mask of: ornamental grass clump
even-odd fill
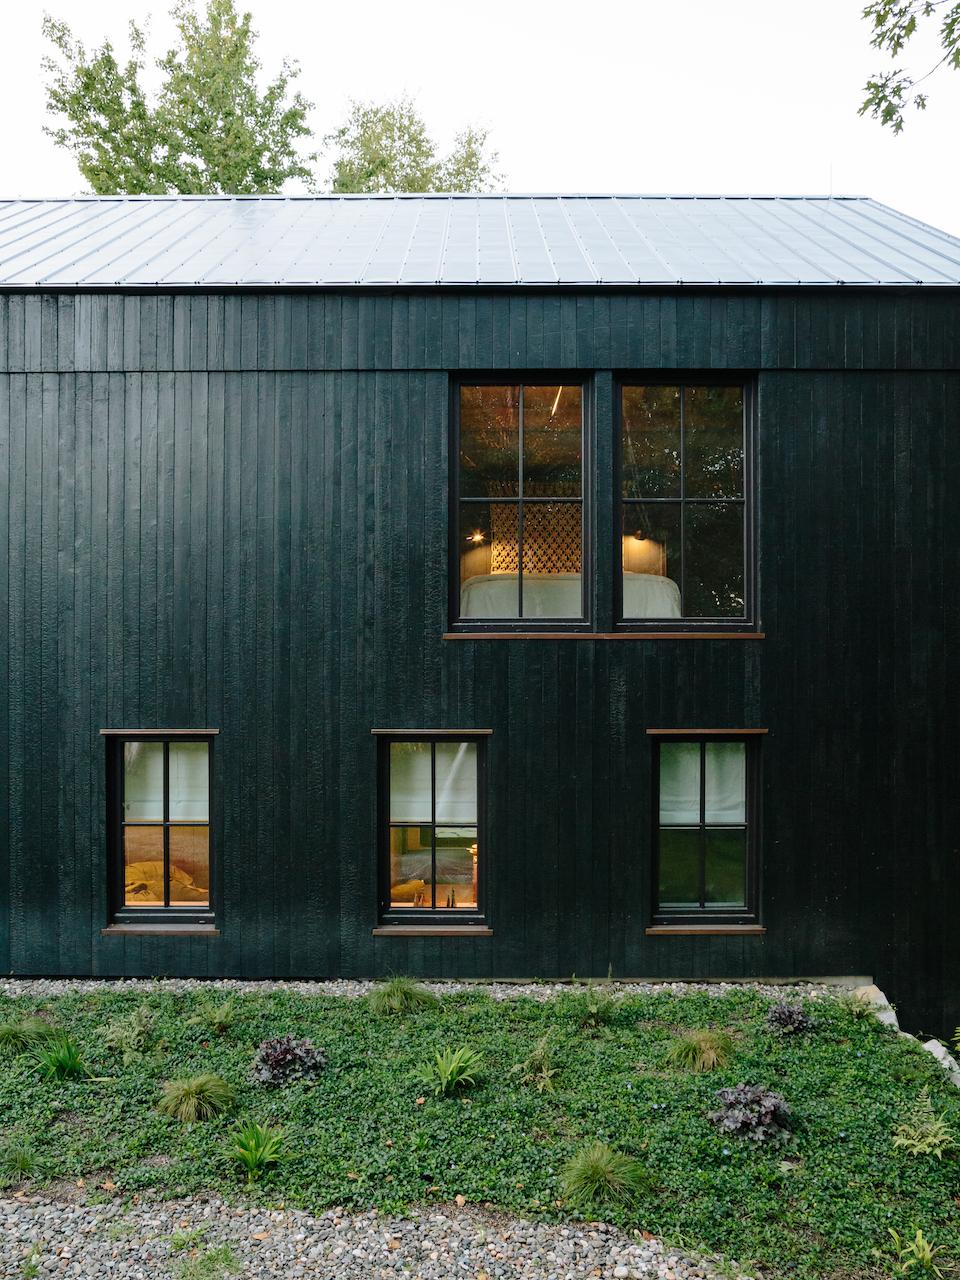
[[[158,1109],[164,1114],[188,1124],[210,1120],[228,1109],[234,1102],[234,1090],[225,1080],[213,1073],[203,1073],[194,1077],[171,1080],[164,1083]]]
[[[471,1088],[476,1084],[482,1065],[481,1056],[471,1048],[462,1046],[455,1050],[447,1049],[435,1052],[434,1060],[423,1067],[418,1077],[423,1084],[432,1090],[436,1097],[443,1097]]]
[[[574,1207],[585,1213],[629,1208],[652,1190],[652,1179],[640,1161],[611,1147],[602,1141],[595,1141],[570,1157],[561,1171],[561,1182],[565,1198]]]
[[[770,1029],[780,1034],[800,1034],[812,1030],[815,1024],[813,1019],[806,1014],[802,1006],[789,1004],[781,1001],[773,1005],[767,1013],[766,1024]]]
[[[893,1146],[913,1156],[932,1156],[941,1161],[945,1152],[956,1149],[957,1144],[952,1131],[946,1120],[946,1113],[936,1114],[930,1101],[929,1090],[925,1085],[921,1090],[909,1117],[897,1126],[893,1139]]]
[[[724,1134],[743,1137],[759,1143],[783,1144],[790,1139],[789,1121],[790,1107],[781,1094],[758,1085],[741,1084],[735,1087],[718,1090],[721,1107],[707,1116]]]
[[[78,1046],[67,1036],[62,1034],[35,1049],[35,1059],[44,1080],[76,1080],[88,1078],[90,1073],[83,1061]]]
[[[40,1017],[30,1016],[6,1021],[0,1023],[0,1055],[13,1056],[35,1049],[40,1045],[63,1034],[58,1028]]]
[[[253,1074],[257,1082],[269,1087],[277,1087],[297,1081],[310,1081],[316,1078],[326,1065],[326,1056],[323,1049],[313,1045],[309,1039],[298,1039],[290,1035],[263,1041],[257,1049],[253,1064]]]
[[[666,1052],[665,1060],[668,1065],[700,1073],[721,1069],[729,1063],[734,1051],[734,1041],[726,1031],[698,1029],[683,1032],[674,1039]]]
[[[438,998],[424,986],[407,977],[395,976],[387,981],[376,985],[370,992],[367,998],[370,1011],[378,1016],[391,1015],[407,1015],[438,1004]]]
[[[33,1147],[17,1136],[8,1136],[0,1140],[0,1188],[16,1184],[33,1175],[39,1167],[39,1159]]]
[[[249,1120],[239,1122],[232,1134],[229,1151],[231,1158],[241,1165],[247,1176],[247,1184],[252,1184],[257,1177],[282,1159],[283,1133],[281,1129]]]

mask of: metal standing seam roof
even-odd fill
[[[825,286],[960,285],[960,240],[865,197],[562,195],[434,195],[410,196],[123,196],[0,201],[0,288],[411,287],[802,285]]]

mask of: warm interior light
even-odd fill
[[[664,544],[646,534],[640,529],[632,534],[623,536],[623,569],[628,572],[653,574],[661,576],[666,576],[666,548]]]
[[[552,407],[550,416],[553,417],[556,415],[563,389],[562,384],[558,389],[556,397]]]
[[[468,541],[475,544],[482,544],[485,540],[485,536],[483,532],[478,529],[468,536]]]

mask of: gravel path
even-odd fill
[[[155,991],[173,994],[186,994],[200,990],[220,990],[257,995],[273,992],[286,992],[302,996],[334,996],[357,998],[365,995],[375,986],[375,982],[343,979],[324,981],[213,979],[74,979],[18,978],[0,980],[0,994],[10,997],[50,998],[78,993]],[[738,990],[749,989],[771,998],[820,998],[844,988],[838,983],[770,983],[620,982],[603,982],[605,989],[622,994],[683,994],[704,993],[713,996],[724,996]],[[547,982],[448,981],[422,983],[440,996],[466,992],[484,993],[499,1001],[524,995],[543,1002],[560,993],[584,989],[585,984],[576,982]],[[858,979],[850,982],[850,986],[858,986]]]
[[[334,1209],[316,1218],[300,1211],[238,1208],[217,1199],[84,1205],[35,1196],[0,1199],[0,1277],[17,1280],[22,1276],[82,1278],[88,1280],[216,1280],[234,1273],[243,1280],[265,1280],[275,1277],[310,1280],[550,1280],[696,1280],[718,1274],[712,1263],[695,1261],[666,1248],[656,1239],[633,1238],[605,1224],[549,1225],[517,1220],[465,1207],[434,1208],[403,1218]]]

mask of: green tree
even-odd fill
[[[395,101],[381,105],[353,101],[347,122],[324,140],[335,151],[330,179],[331,189],[338,193],[374,193],[444,191],[463,192],[489,189],[503,181],[496,169],[497,153],[488,150],[488,132],[472,126],[458,135],[449,154],[442,157],[414,103],[405,96]]]
[[[120,63],[109,40],[88,54],[66,24],[45,15],[42,28],[57,54],[43,58],[48,111],[58,122],[44,128],[57,144],[72,153],[95,194],[175,193],[190,194],[278,192],[289,179],[312,181],[311,156],[300,156],[298,143],[311,135],[306,116],[312,105],[289,87],[299,73],[296,64],[285,61],[279,74],[261,92],[256,81],[261,64],[252,51],[256,40],[249,13],[237,14],[233,0],[208,0],[202,16],[188,0],[181,0],[172,11],[178,34],[178,44],[155,62],[163,77],[158,92],[151,101],[141,83],[146,57],[146,35],[136,23],[130,22],[130,58]]]
[[[933,66],[916,79],[908,72],[898,67],[869,80],[865,87],[867,94],[858,114],[867,114],[892,128],[896,135],[903,130],[905,109],[926,110],[927,94],[916,89],[943,65],[960,69],[960,4],[953,0],[873,0],[863,11],[863,15],[872,25],[871,45],[896,59],[924,21],[933,18],[938,26],[938,38],[941,54]]]

